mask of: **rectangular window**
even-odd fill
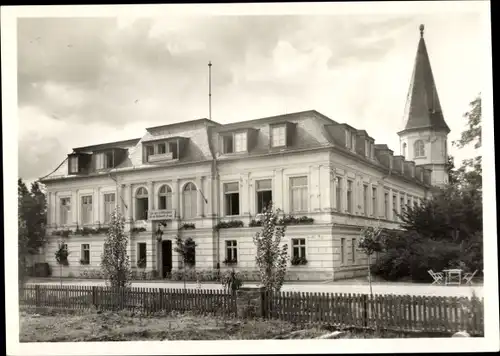
[[[82,204],[81,208],[81,220],[83,225],[90,224],[92,224],[93,220],[92,211],[92,196],[90,195],[88,196],[82,196],[81,199]]]
[[[386,192],[384,194],[384,204],[385,218],[388,219],[390,214],[389,213],[389,194],[390,193]]]
[[[354,152],[356,149],[356,134],[354,133],[352,135],[351,144],[351,148]]]
[[[237,261],[237,241],[235,240],[228,240],[230,241],[226,241],[226,261],[236,263]]]
[[[172,159],[178,159],[178,144],[175,140],[174,142],[169,142],[168,147],[170,153],[172,153]]]
[[[342,178],[338,177],[335,179],[337,180],[336,185],[336,207],[339,212],[341,211],[342,207]]]
[[[160,143],[155,147],[157,147],[156,152],[158,154],[165,154],[166,152],[166,144],[164,143]]]
[[[352,240],[351,251],[352,257],[351,255],[352,259],[352,263],[354,264],[356,261],[356,239],[354,238]]]
[[[147,255],[146,254],[147,250],[146,246],[147,247],[146,243],[138,243],[137,246],[138,246],[137,255],[138,268],[140,263],[138,262],[144,261],[141,263],[145,264],[143,266],[145,267],[147,259]]]
[[[375,153],[375,148],[373,143],[369,146],[371,146],[370,158],[373,159],[374,159]]]
[[[291,212],[306,212],[308,209],[308,186],[307,177],[296,177],[290,178],[290,208]]]
[[[368,157],[370,156],[370,142],[367,140],[365,140],[365,156]]]
[[[272,182],[271,178],[266,180],[261,180],[256,182],[257,200],[257,213],[262,213],[263,211],[268,205],[272,200]]]
[[[351,147],[351,133],[346,128],[345,133],[345,135],[346,147],[349,148]]]
[[[239,185],[238,181],[233,183],[225,183],[224,186],[225,209],[225,215],[229,216],[236,215],[240,215],[239,206]]]
[[[364,210],[364,215],[367,216],[368,216],[369,205],[368,192],[368,187],[367,185],[363,185],[363,192]]]
[[[397,217],[397,196],[395,195],[393,195],[392,206],[394,216],[393,219],[395,220]]]
[[[232,153],[234,152],[233,141],[233,135],[223,136],[223,152],[226,153]]]
[[[340,250],[341,264],[345,264],[345,238],[341,238],[340,243],[341,243],[340,248]]]
[[[407,200],[407,204],[406,205],[407,207],[411,207],[411,200],[409,197]]]
[[[146,162],[150,161],[149,160],[149,156],[155,155],[154,154],[154,147],[153,145],[150,145],[146,146]]]
[[[238,133],[234,135],[235,148],[234,146],[235,153],[236,152],[243,152],[247,151],[247,136],[246,132],[241,132],[243,133]]]
[[[90,245],[88,244],[82,244],[81,247],[81,264],[87,265],[90,264]]]
[[[306,258],[306,244],[305,239],[292,239],[292,258]]]
[[[104,194],[104,223],[108,224],[111,220],[111,214],[115,208],[115,193],[111,193],[107,194]]]
[[[78,156],[73,156],[69,158],[70,172],[73,173],[78,173]]]
[[[347,182],[347,209],[348,213],[352,214],[353,212],[353,182],[349,180]]]
[[[404,209],[404,197],[400,197],[400,212],[403,213]]]
[[[113,168],[113,152],[107,152],[103,153],[99,153],[95,155],[95,166],[96,170],[104,169]]]
[[[372,216],[377,217],[377,189],[376,187],[372,187]]]
[[[278,147],[285,146],[286,142],[286,128],[287,127],[283,126],[272,127],[272,147]]]
[[[69,197],[65,197],[60,199],[60,225],[68,225],[70,224],[71,206],[71,201]]]

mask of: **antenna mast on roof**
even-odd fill
[[[209,120],[212,120],[211,111],[211,70],[212,64],[210,60],[208,64],[209,74]]]

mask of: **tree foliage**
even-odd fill
[[[61,266],[68,266],[69,264],[68,258],[69,254],[65,241],[60,241],[58,245],[58,248],[55,253],[55,258],[57,263]]]
[[[31,190],[28,189],[22,179],[18,179],[18,210],[19,218],[23,223],[23,237],[25,240],[24,252],[28,254],[34,254],[38,253],[39,249],[45,245],[46,241],[46,231],[45,233],[47,219],[46,215],[47,211],[47,207],[46,198],[38,182],[33,182],[31,185]]]
[[[382,248],[383,252],[374,267],[374,272],[380,274],[388,279],[396,279],[409,276],[415,280],[429,280],[428,269],[439,271],[447,267],[455,267],[472,271],[477,270],[482,271],[483,265],[483,249],[482,238],[483,234],[482,207],[482,176],[481,155],[471,159],[464,160],[459,168],[455,168],[454,158],[450,156],[446,166],[450,179],[449,184],[442,188],[433,189],[431,198],[425,200],[416,207],[407,207],[400,215],[402,231],[389,233],[387,238],[383,239]],[[468,122],[468,129],[462,132],[460,139],[452,143],[459,148],[475,142],[475,148],[481,147],[481,98],[479,96],[470,103],[472,109],[464,115]]]
[[[101,270],[107,284],[115,288],[121,288],[130,286],[131,273],[129,257],[127,253],[128,237],[124,231],[124,218],[116,208],[112,213],[109,228],[104,245],[104,251],[101,257]]]
[[[482,115],[481,98],[481,94],[479,94],[473,101],[469,103],[470,110],[463,115],[467,120],[468,129],[462,132],[459,140],[453,141],[453,145],[459,148],[463,148],[471,143],[475,143],[475,147],[477,148],[481,147],[482,141],[481,127]]]
[[[285,226],[277,226],[279,210],[274,211],[271,203],[264,211],[262,215],[262,226],[261,231],[257,232],[253,239],[257,249],[256,264],[260,273],[261,283],[268,292],[280,291],[286,274],[288,257],[288,248],[287,244],[280,245],[285,235]]]
[[[184,240],[178,236],[176,239],[176,245],[173,250],[178,253],[181,257],[183,264],[187,266],[195,266],[195,252],[196,244],[194,240],[190,237]]]

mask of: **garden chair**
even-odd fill
[[[465,273],[463,280],[464,280],[466,285],[470,285],[472,284],[472,280],[475,275],[478,271],[476,270],[472,273]]]
[[[444,276],[442,272],[433,272],[433,270],[431,269],[427,271],[430,274],[434,281],[433,281],[432,285],[437,284],[442,284],[443,282]]]

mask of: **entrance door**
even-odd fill
[[[163,266],[162,270],[163,278],[166,278],[168,273],[170,273],[172,269],[172,241],[168,240],[164,240],[163,242],[162,240],[162,266]]]

